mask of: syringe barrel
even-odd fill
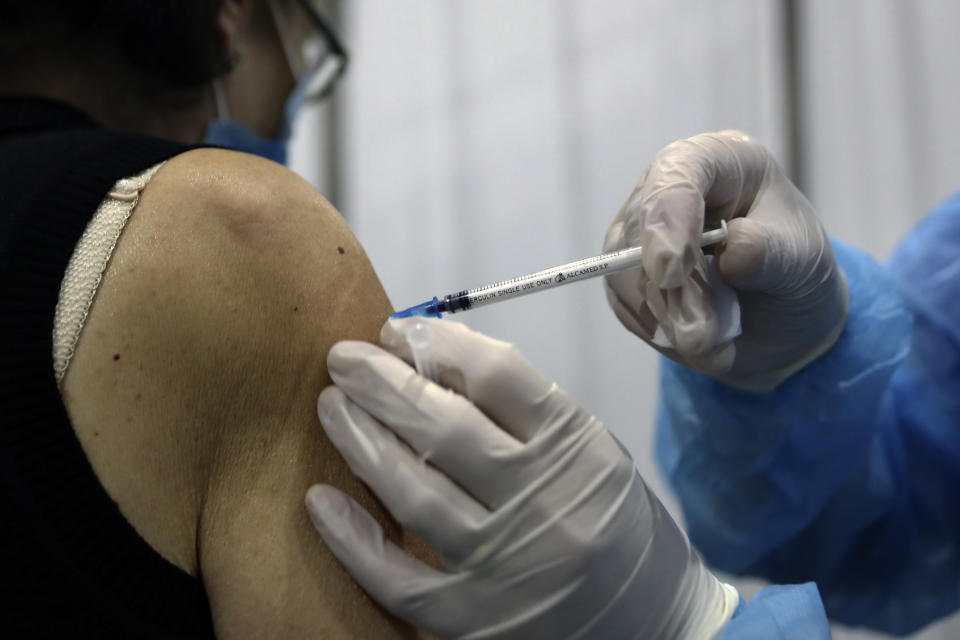
[[[634,268],[641,266],[642,247],[633,247],[588,258],[523,276],[481,287],[447,295],[437,303],[436,310],[440,313],[456,313],[537,292],[558,286]],[[701,247],[726,240],[727,231],[726,223],[721,221],[721,228],[705,232],[701,239]]]
[[[642,247],[635,247],[601,255],[562,265],[531,274],[444,297],[444,302],[453,312],[479,307],[545,290],[550,288],[596,277],[636,267],[641,263]]]
[[[439,300],[437,304],[437,310],[442,313],[455,313],[468,310],[473,306],[469,297],[469,291],[465,290],[458,293],[446,295],[443,299]]]

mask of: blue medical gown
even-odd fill
[[[657,455],[682,504],[691,538],[711,565],[732,573],[762,576],[776,583],[816,582],[828,616],[846,624],[864,626],[903,635],[960,608],[960,197],[958,193],[923,221],[906,239],[885,267],[850,247],[834,242],[834,251],[850,285],[851,308],[845,331],[831,351],[766,395],[738,391],[666,360],[662,368],[662,401],[658,418]],[[752,605],[743,608],[723,638],[748,638],[734,631],[751,613]],[[760,616],[776,615],[769,601]],[[784,607],[796,621],[794,605]],[[823,615],[812,605],[809,616]]]

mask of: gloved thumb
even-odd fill
[[[761,291],[771,286],[771,274],[767,273],[767,254],[770,245],[768,238],[769,231],[763,224],[748,218],[735,218],[727,223],[728,236],[724,244],[719,246],[715,253],[717,270],[721,278],[733,288],[748,291]]]

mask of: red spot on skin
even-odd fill
[[[116,361],[120,359],[120,354],[114,354],[113,356],[113,360]]]
[[[338,246],[338,253],[340,254],[344,254],[345,252],[344,248],[340,246]]]

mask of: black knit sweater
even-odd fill
[[[6,97],[0,99],[0,385],[0,638],[130,638],[213,637],[209,609],[202,583],[165,560],[146,543],[120,513],[96,477],[74,433],[57,389],[52,368],[52,330],[60,283],[73,250],[95,210],[115,182],[190,148],[183,145],[135,134],[103,129],[83,114],[63,104],[37,99]]]

